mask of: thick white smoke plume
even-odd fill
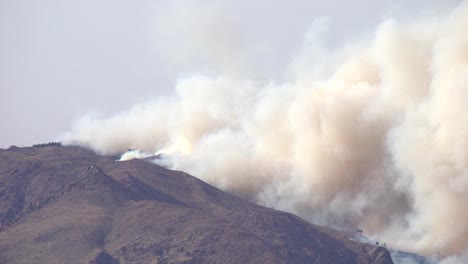
[[[111,117],[87,117],[78,122],[73,131],[63,137],[64,142],[87,145],[102,153],[124,152],[130,148],[153,154],[163,152],[174,169],[186,171],[214,185],[245,197],[264,205],[292,212],[318,223],[361,228],[370,236],[395,248],[427,254],[448,257],[444,263],[457,263],[468,250],[468,6],[465,2],[446,17],[413,22],[386,21],[379,26],[370,40],[363,40],[338,50],[330,51],[316,43],[320,36],[312,34],[303,52],[291,65],[294,76],[291,81],[282,83],[272,81],[266,84],[220,76],[216,77],[193,75],[178,82],[175,95],[145,103]]]

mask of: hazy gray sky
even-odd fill
[[[357,36],[372,33],[372,29],[385,17],[408,18],[455,6],[459,0],[408,0],[386,1],[364,0],[342,1],[335,0],[321,1],[271,1],[267,0],[249,1],[219,1],[79,0],[0,0],[0,148],[12,145],[25,145],[53,140],[58,135],[70,129],[75,119],[89,112],[108,114],[125,109],[133,104],[170,93],[177,76],[195,72],[231,75],[236,77],[263,80],[284,78],[283,71],[300,49],[307,31],[317,19],[326,17],[330,23],[328,45],[338,45]]]

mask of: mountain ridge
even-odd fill
[[[98,155],[82,147],[53,145],[36,147],[0,149],[0,263],[212,263],[366,263],[388,264],[393,263],[389,253],[384,247],[360,243],[326,228],[314,225],[292,214],[278,211],[250,203],[207,184],[196,178],[183,172],[170,170],[143,160],[116,161],[111,157]]]

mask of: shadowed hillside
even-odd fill
[[[277,211],[253,204],[221,191],[185,173],[166,169],[142,160],[116,162],[111,157],[99,156],[83,148],[52,145],[47,146],[24,148],[13,147],[7,150],[0,150],[0,263],[229,263],[355,263],[364,264],[368,263],[387,264],[393,263],[387,249],[353,241],[343,234],[313,225],[291,214]]]

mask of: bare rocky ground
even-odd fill
[[[42,146],[36,147],[0,149],[0,263],[91,263],[95,264],[120,263],[273,263],[388,264],[393,263],[388,251],[384,248],[351,240],[348,235],[309,223],[294,215],[259,206],[217,189],[185,173],[171,170],[140,160],[117,162],[111,157],[96,155],[91,151],[78,147]]]

